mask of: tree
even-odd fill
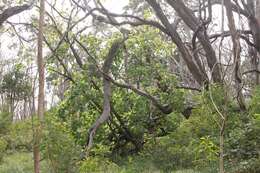
[[[39,91],[38,98],[38,108],[37,112],[40,123],[36,125],[36,128],[34,134],[35,135],[34,138],[35,141],[33,149],[34,157],[34,172],[36,173],[40,173],[40,150],[41,130],[41,124],[43,120],[44,112],[44,94],[45,76],[45,72],[43,54],[43,32],[45,7],[45,3],[44,0],[40,0],[40,10],[38,38],[38,47],[37,62],[38,66],[39,82],[39,88],[38,93]]]
[[[174,146],[173,159],[177,149],[188,151],[181,145],[186,144],[190,147],[199,143],[199,138],[208,141],[202,145],[211,145],[214,151],[210,151],[214,156],[211,161],[219,162],[219,171],[223,173],[225,162],[229,162],[231,153],[236,151],[229,151],[229,132],[248,119],[243,115],[248,115],[251,108],[248,101],[251,97],[253,88],[259,85],[260,11],[260,0],[251,1],[217,0],[131,0],[120,15],[112,12],[104,6],[111,1],[91,0],[72,0],[63,2],[46,0],[48,8],[44,9],[44,0],[41,0],[40,6],[34,7],[40,10],[39,27],[35,16],[31,13],[31,21],[8,21],[8,16],[3,18],[11,28],[4,27],[13,36],[18,36],[21,43],[18,50],[32,53],[35,38],[38,36],[38,52],[37,59],[39,78],[38,113],[39,122],[34,131],[34,150],[35,172],[40,172],[40,149],[43,114],[44,110],[44,87],[45,81],[44,66],[46,62],[47,91],[51,91],[51,102],[47,99],[50,114],[55,122],[59,122],[64,128],[69,137],[69,147],[78,145],[89,152],[92,146],[99,148],[99,145],[105,145],[112,154],[126,155],[138,152],[148,145],[154,138],[154,145],[158,145],[156,139],[167,137],[176,140],[176,144],[169,143],[170,148]],[[13,93],[17,96],[24,95],[22,90],[18,90],[18,94],[12,91],[17,89],[13,78],[7,75],[4,79],[6,85],[2,89],[1,99],[10,98],[14,101]],[[187,157],[187,164],[194,166],[198,158],[191,158],[197,153],[192,152],[182,158],[181,153],[175,161],[182,161]],[[185,126],[181,128],[184,122],[193,122],[197,120],[200,127],[191,126],[186,135]],[[65,140],[60,140],[54,154],[60,155],[55,159],[62,160],[62,154],[57,153],[65,146],[58,145]],[[45,62],[43,59],[43,41],[48,48]],[[46,138],[50,144],[57,140],[54,135]],[[92,150],[87,160],[92,158],[93,154],[98,155],[98,150]],[[43,34],[44,13],[46,16],[46,26]],[[20,87],[25,81],[15,79]],[[201,121],[206,117],[212,117],[212,121]],[[198,99],[204,93],[209,94],[202,100]],[[222,8],[221,15],[214,14]],[[182,133],[171,136],[171,134],[178,133],[179,128]],[[32,64],[31,73],[36,73]],[[59,131],[57,135],[62,137],[63,132]],[[28,52],[23,44],[30,48]],[[222,20],[220,25],[216,18]],[[32,34],[25,35],[22,31]],[[201,151],[207,156],[207,151]],[[199,131],[193,132],[194,127]],[[239,118],[246,119],[240,122]],[[185,142],[180,141],[185,137]],[[5,5],[5,9],[11,5]],[[9,17],[17,13],[13,12]],[[16,55],[23,58],[21,54]],[[254,158],[258,157],[257,153]]]
[[[19,119],[19,117],[23,117],[22,113],[17,112],[17,114],[15,114],[15,110],[18,104],[22,101],[25,103],[31,98],[32,94],[32,89],[30,83],[30,79],[27,75],[25,71],[25,70],[21,64],[17,64],[10,71],[5,74],[4,75],[0,85],[0,93],[5,100],[4,100],[6,105],[8,105],[9,109],[9,111],[13,120]]]
[[[242,112],[247,109],[244,97],[243,90],[244,86],[241,57],[241,42],[246,43],[248,47],[253,49],[255,57],[254,65],[256,74],[256,84],[259,83],[258,71],[259,37],[259,20],[255,9],[259,8],[259,2],[250,1],[244,2],[240,4],[234,1],[226,0],[211,1],[201,0],[197,2],[177,0],[178,1],[170,0],[163,1],[157,0],[143,0],[144,8],[150,10],[151,17],[141,16],[138,12],[131,14],[116,14],[108,11],[100,1],[94,1],[96,5],[93,9],[85,0],[82,4],[73,1],[76,5],[91,14],[95,20],[108,24],[120,29],[121,32],[129,29],[122,27],[125,25],[137,26],[146,25],[159,29],[164,36],[176,45],[191,74],[199,86],[208,89],[208,85],[212,83],[218,83],[224,86],[226,82],[234,86],[229,89],[235,97]],[[211,25],[213,21],[212,14],[213,7],[217,4],[222,4],[226,9],[226,14],[229,31],[222,30],[220,34],[210,32]],[[110,78],[111,83],[118,87],[129,89],[151,100],[154,105],[163,112],[167,114],[173,111],[172,107],[165,107],[159,103],[157,99],[146,93],[141,91],[139,85],[135,86],[131,85],[122,84]],[[229,61],[227,55],[221,53],[225,47],[222,43],[225,37],[230,37],[233,45],[231,52],[232,56]],[[234,19],[233,12],[241,17],[245,17],[250,27],[249,31],[244,29],[242,25],[240,32],[236,23],[241,22]],[[178,32],[178,27],[183,26],[179,24],[180,19],[187,28],[186,34],[193,33],[190,41],[185,36]],[[224,143],[223,138],[225,126],[224,124],[221,133],[221,151],[223,156],[223,147]],[[224,173],[223,162],[223,157],[220,160],[220,170]],[[175,15],[171,15],[173,9]],[[220,38],[216,44],[214,41]],[[117,19],[121,18],[120,23]],[[225,124],[225,119],[222,123]],[[219,49],[214,48],[218,46]],[[223,16],[224,19],[224,11]]]

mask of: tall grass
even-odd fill
[[[33,157],[32,153],[22,152],[16,152],[5,156],[3,160],[0,164],[0,173],[33,173]],[[41,169],[43,173],[50,173],[47,168],[48,168],[45,161],[42,161],[41,165]]]

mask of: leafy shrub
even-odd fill
[[[25,120],[27,121],[15,122],[11,125],[10,130],[7,136],[8,144],[8,149],[11,150],[18,150],[31,151],[32,149],[33,134],[32,133],[32,124],[30,120]]]
[[[194,140],[192,145],[190,146],[194,146],[194,148],[193,153],[195,157],[192,163],[194,169],[201,171],[199,172],[215,173],[217,172],[219,147],[217,146],[211,136],[204,136],[206,137],[202,137],[198,140]]]
[[[4,155],[5,151],[7,147],[7,142],[4,138],[0,137],[0,161],[1,161]]]
[[[119,172],[119,167],[114,163],[110,161],[106,158],[102,157],[96,157],[92,158],[90,157],[85,160],[81,162],[80,171],[80,173],[88,173],[99,172],[103,172],[112,173]]]
[[[11,127],[12,119],[9,112],[4,110],[1,112],[0,113],[0,136],[2,136],[8,133],[9,131],[10,125]]]
[[[3,173],[33,173],[33,157],[32,153],[20,152],[13,152],[12,154],[6,155],[3,161],[0,165],[0,172]],[[40,168],[42,173],[51,173],[45,161],[43,161],[45,160],[41,161],[41,166]]]
[[[259,86],[254,90],[252,99],[251,99],[249,108],[250,110],[250,114],[252,115],[256,114],[260,114],[260,88]]]
[[[241,114],[241,118],[235,122],[233,121],[236,125],[229,134],[229,138],[227,140],[228,148],[228,152],[229,162],[232,168],[230,169],[235,171],[233,172],[244,173],[250,172],[255,173],[260,172],[260,139],[259,135],[260,131],[260,104],[259,106],[260,100],[260,90],[258,87],[254,93],[253,97],[250,102],[249,111],[247,114]]]
[[[45,124],[44,135],[42,143],[42,147],[41,145],[43,151],[44,157],[47,161],[49,165],[51,170],[56,173],[64,173],[62,172],[72,173],[77,172],[77,166],[76,164],[79,158],[81,150],[75,143],[75,141],[72,135],[68,129],[67,130],[66,124],[61,122],[54,118],[53,118],[50,113],[46,119]]]
[[[6,138],[6,134],[8,134],[9,130],[9,129],[11,125],[12,120],[10,114],[6,111],[2,111],[4,112],[0,112],[0,161],[1,161],[6,151],[8,143],[7,144]]]

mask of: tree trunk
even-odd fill
[[[226,112],[227,104],[226,102],[225,104],[225,108],[226,106],[222,121],[220,130],[219,143],[220,143],[219,146],[219,173],[225,173],[224,164],[224,133],[226,124],[227,116]],[[227,96],[226,94],[225,99],[227,102]]]
[[[121,46],[122,43],[123,45],[124,39],[123,41],[119,39],[114,42],[111,47],[104,63],[103,68],[101,72],[103,73],[103,94],[104,98],[103,103],[103,109],[102,113],[91,127],[89,130],[88,135],[88,140],[86,146],[86,155],[88,156],[90,150],[93,144],[94,137],[97,130],[101,125],[109,119],[111,110],[110,100],[111,96],[111,83],[109,79],[107,78],[109,74],[113,61],[118,51]]]
[[[38,67],[39,81],[39,85],[38,104],[38,112],[39,123],[37,123],[36,128],[34,132],[34,144],[33,148],[34,162],[34,172],[36,173],[40,173],[40,150],[41,130],[41,123],[43,119],[44,113],[44,92],[45,78],[44,69],[43,50],[43,31],[44,19],[44,15],[45,7],[44,0],[40,0],[40,12],[39,23],[38,42],[38,50],[37,61]]]
[[[219,153],[220,151],[219,156],[219,171],[220,173],[224,173],[224,133],[222,132],[221,131],[220,136],[219,141],[220,139],[219,143],[220,141],[219,149]]]
[[[234,18],[232,11],[232,5],[230,0],[224,0],[225,4],[228,22],[228,26],[230,30],[231,34],[232,41],[233,45],[233,55],[235,67],[235,79],[237,94],[237,100],[241,110],[246,110],[246,106],[243,94],[242,92],[243,86],[242,76],[240,67],[241,59],[240,52],[241,54],[241,47],[239,39],[239,34],[237,31]]]
[[[257,20],[258,28],[260,28],[260,0],[256,0],[256,6],[255,15]],[[260,50],[257,54],[256,52],[255,66],[256,70],[259,70],[259,66],[260,62],[259,64],[260,59],[259,58],[260,54]],[[256,85],[259,85],[260,83],[260,74],[256,72]]]

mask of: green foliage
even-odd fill
[[[106,158],[102,157],[96,157],[94,158],[88,158],[82,162],[81,163],[80,169],[80,173],[87,173],[100,172],[114,173],[119,172],[119,166],[117,166],[117,165]]]
[[[47,76],[47,86],[56,91],[62,86],[61,94],[57,94],[61,101],[53,108],[47,112],[42,127],[43,128],[41,146],[43,168],[42,173],[72,173],[105,172],[122,173],[175,172],[179,173],[196,172],[214,173],[218,171],[219,143],[220,126],[223,121],[222,114],[226,117],[224,136],[225,167],[229,173],[260,173],[260,87],[255,88],[249,103],[249,110],[240,111],[236,102],[231,99],[231,87],[218,84],[210,84],[200,93],[179,89],[180,80],[186,73],[187,67],[181,68],[175,66],[180,59],[172,40],[164,35],[158,28],[145,25],[137,26],[130,30],[128,37],[118,51],[112,65],[110,76],[117,82],[132,86],[123,88],[111,82],[111,115],[108,121],[98,128],[94,138],[94,145],[88,157],[82,161],[83,151],[87,141],[88,131],[91,126],[101,114],[103,110],[103,75],[100,71],[111,46],[115,40],[122,37],[122,33],[110,29],[108,37],[98,33],[105,28],[101,23],[102,17],[97,16],[93,18],[94,30],[79,27],[71,28],[77,20],[74,15],[81,14],[77,9],[69,14],[65,3],[63,9],[57,9],[55,17],[46,20],[45,37],[50,47],[55,48],[59,42],[64,41],[46,58]],[[1,101],[5,101],[9,111],[1,110],[0,117],[0,172],[7,173],[12,173],[33,172],[32,153],[31,154],[33,139],[32,131],[37,120],[17,122],[13,122],[12,117],[16,103],[29,98],[32,93],[32,79],[28,77],[25,67],[20,63],[15,65],[1,77],[0,86]],[[125,11],[141,16],[148,21],[154,19],[155,15],[143,0],[130,0]],[[173,110],[170,114],[165,114],[155,106],[153,102],[136,91],[145,92],[153,97],[162,105],[169,105]],[[27,50],[20,46],[21,50],[18,55],[22,57],[34,57],[33,47]],[[182,114],[188,103],[192,103],[192,111],[189,119],[185,119]],[[12,6],[17,2],[21,3],[25,0],[5,0],[4,8]],[[83,63],[81,67],[76,63],[74,53],[78,53]],[[38,27],[38,19],[34,14],[31,21],[34,26]],[[75,41],[76,37],[86,48],[85,50]],[[160,1],[161,6],[164,11],[168,4]],[[99,10],[100,14],[110,19],[104,12]],[[64,79],[65,74],[72,82]],[[68,14],[70,20],[64,23]],[[18,44],[14,43],[12,48],[17,48]],[[62,41],[60,33],[65,33]],[[33,63],[26,58],[27,64]],[[75,52],[71,49],[71,45],[75,47]],[[191,45],[184,43],[187,48]],[[207,61],[202,60],[202,65]],[[82,18],[78,22],[84,22]],[[48,24],[49,20],[54,24]],[[130,89],[135,86],[136,90]],[[205,69],[209,69],[206,64]],[[181,80],[186,84],[186,80]],[[79,31],[76,35],[75,31]],[[32,38],[28,35],[28,39]],[[184,64],[180,61],[180,65]]]
[[[260,172],[260,158],[252,158],[250,159],[241,161],[239,164],[240,165],[236,167],[234,172],[237,171],[239,171],[239,173],[248,173],[248,172],[252,173],[256,173]]]
[[[194,150],[195,155],[195,159],[193,162],[196,168],[202,169],[205,168],[205,163],[214,164],[218,163],[217,162],[219,149],[217,145],[210,139],[210,136],[206,136],[200,138],[199,144],[195,145],[197,144],[193,145],[195,146],[195,152]]]
[[[0,162],[1,162],[6,150],[7,146],[7,141],[2,137],[0,137]]]
[[[7,134],[9,131],[9,129],[11,125],[12,121],[12,117],[11,117],[9,112],[5,110],[4,109],[1,113],[0,111],[0,136]]]
[[[8,73],[4,75],[0,85],[0,89],[1,93],[3,93],[7,94],[9,100],[19,100],[30,97],[31,91],[31,86],[29,82],[29,79],[22,64],[18,64],[12,68]]]
[[[7,111],[3,110],[3,112],[0,112],[0,162],[1,162],[3,157],[4,157],[7,147],[8,143],[6,139],[6,136],[9,132],[12,120],[10,115]]]
[[[241,122],[240,126],[235,129],[231,130],[230,137],[228,141],[229,148],[228,152],[230,157],[230,160],[232,160],[233,167],[237,167],[241,172],[258,172],[260,169],[259,159],[260,157],[259,153],[260,151],[260,138],[258,134],[260,133],[260,116],[256,114],[254,118],[250,118],[247,123],[245,123]]]
[[[171,53],[174,49],[174,45],[167,43],[164,39],[159,36],[159,31],[150,27],[146,26],[144,27],[140,27],[135,31],[131,35],[129,39],[127,40],[126,45],[128,59],[127,66],[125,72],[129,82],[134,83],[139,82],[143,86],[147,87],[151,85],[155,78],[160,83],[162,88],[167,86],[164,85],[166,82],[169,88],[174,84],[174,75],[169,73],[166,65],[168,60]],[[123,58],[120,59],[123,60]]]
[[[45,122],[44,135],[42,142],[42,146],[41,147],[45,158],[53,173],[61,173],[66,172],[70,173],[77,172],[77,164],[76,164],[79,158],[81,150],[75,143],[75,141],[66,124],[61,122],[56,118],[58,117],[52,117],[52,116],[51,112],[46,118]]]
[[[260,86],[256,87],[253,93],[253,97],[250,102],[250,108],[249,106],[250,112],[250,114],[254,116],[254,114],[260,114],[260,87],[258,87]]]
[[[54,108],[48,112],[43,127],[44,128],[41,149],[44,159],[53,173],[116,172],[124,173],[147,172],[217,172],[217,165],[219,153],[219,139],[220,125],[222,120],[219,112],[228,116],[224,135],[225,143],[225,157],[226,169],[231,172],[259,172],[260,116],[260,89],[257,87],[250,102],[249,111],[239,112],[236,103],[229,98],[227,87],[217,84],[208,85],[208,89],[196,94],[177,88],[178,77],[174,75],[169,68],[173,51],[176,47],[162,36],[158,30],[147,26],[141,26],[131,31],[129,38],[118,52],[112,66],[111,75],[116,81],[131,85],[155,97],[162,105],[167,104],[173,107],[173,112],[167,115],[162,113],[150,100],[136,93],[132,90],[118,87],[112,84],[112,90],[111,103],[112,107],[110,120],[100,127],[95,135],[94,145],[87,160],[80,160],[87,138],[88,130],[102,112],[103,95],[102,91],[103,83],[102,75],[97,69],[96,65],[102,65],[112,43],[122,35],[114,32],[108,40],[92,34],[80,35],[80,41],[88,48],[89,52],[85,52],[87,57],[82,59],[84,63],[83,68],[79,71],[69,47],[68,43],[63,43],[56,52],[59,57],[68,57],[68,66],[75,83],[68,83],[68,88],[64,94],[65,98]],[[32,137],[31,125],[29,121],[24,122],[12,123],[8,113],[2,112],[0,116],[0,130],[1,134],[0,151],[5,154],[7,149],[16,150],[23,146],[27,151],[31,149]],[[18,100],[29,92],[21,86],[26,86],[23,67],[16,66],[12,72],[4,77],[1,87],[3,93],[18,92]],[[48,75],[47,81],[53,85],[58,86],[65,80],[53,72]],[[194,103],[190,119],[184,119],[182,113],[188,101]],[[50,57],[48,61],[48,70],[64,71],[57,65],[57,59]],[[52,45],[57,43],[58,34],[53,32],[48,35]],[[152,17],[148,8],[143,14],[146,19]],[[80,46],[77,51],[84,51]]]
[[[0,172],[3,173],[33,173],[33,157],[32,153],[22,152],[16,152],[8,155],[4,158],[2,163],[0,163]],[[47,173],[51,173],[48,168],[48,166],[44,160],[42,161],[41,162],[41,172]]]
[[[32,147],[33,136],[32,135],[32,122],[29,120],[25,120],[27,121],[20,122],[16,122],[12,123],[12,125],[8,134],[6,137],[8,142],[8,149],[13,150],[13,151],[18,150],[31,151]]]
[[[67,126],[77,143],[84,146],[86,142],[86,136],[88,128],[90,127],[95,120],[100,114],[100,109],[99,111],[94,103],[93,105],[92,97],[95,102],[100,103],[102,102],[101,98],[101,94],[99,93],[93,88],[88,85],[88,80],[84,78],[80,78],[79,83],[71,88],[71,89],[67,94],[67,98],[61,103],[56,112],[53,116],[60,118],[60,121],[64,122]],[[101,129],[98,132],[95,139],[99,142],[104,141],[106,136],[104,131],[108,130],[106,126]],[[104,135],[98,135],[102,133]],[[87,93],[86,91],[87,88]]]

